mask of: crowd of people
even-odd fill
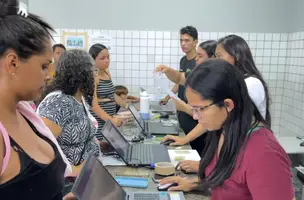
[[[3,199],[50,199],[55,200],[74,199],[73,195],[65,190],[65,178],[76,177],[90,154],[99,157],[106,145],[101,130],[108,119],[116,126],[122,126],[122,121],[115,115],[120,108],[128,108],[129,103],[138,102],[139,98],[128,95],[128,89],[124,86],[115,86],[112,80],[110,70],[110,55],[107,47],[102,44],[93,44],[87,52],[80,50],[68,50],[61,44],[52,45],[52,36],[54,28],[35,14],[22,15],[18,11],[20,3],[16,0],[2,0],[0,4],[0,110],[0,194]],[[295,200],[290,167],[291,163],[284,149],[280,146],[271,129],[270,96],[267,85],[255,63],[247,42],[238,35],[228,35],[215,41],[211,40],[198,44],[198,33],[195,27],[187,26],[180,29],[180,46],[185,55],[180,61],[180,71],[165,65],[156,66],[155,71],[163,73],[176,85],[171,89],[182,100],[170,99],[176,104],[178,121],[186,136],[165,136],[164,141],[169,139],[174,141],[171,145],[177,146],[189,143],[201,156],[201,161],[182,161],[179,166],[187,172],[198,173],[197,178],[187,179],[177,176],[164,179],[161,184],[176,182],[178,185],[169,190],[190,191],[199,189],[202,193],[209,192],[212,200]],[[167,104],[171,97],[166,95],[159,104]],[[34,101],[38,108],[32,106]]]

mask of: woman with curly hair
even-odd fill
[[[73,166],[73,175],[77,175],[81,168],[83,162],[92,152],[96,156],[100,156],[100,150],[98,142],[95,136],[96,128],[96,121],[89,112],[89,108],[92,104],[94,92],[94,65],[94,61],[88,53],[78,50],[72,50],[67,52],[66,52],[60,57],[52,83],[46,88],[44,97],[37,110],[42,119],[56,137],[65,155]]]

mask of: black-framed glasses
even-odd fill
[[[214,102],[212,103],[211,103],[208,105],[200,107],[191,107],[191,112],[192,110],[193,115],[197,115],[200,119],[202,116],[201,112],[202,113],[203,112],[208,108],[221,102]]]

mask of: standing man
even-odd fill
[[[197,52],[196,51],[196,47],[198,43],[198,33],[196,28],[192,26],[186,26],[180,30],[180,45],[185,55],[181,58],[180,63],[180,72],[184,73],[185,78],[192,69],[197,65],[195,60]],[[195,120],[194,120],[192,116],[183,111],[179,110],[179,106],[180,105],[176,104],[178,113],[177,114],[179,123],[186,135],[190,134],[194,136],[196,132],[201,132],[205,131],[203,127]],[[202,136],[190,142],[192,148],[198,151],[199,155],[204,147],[204,140],[205,136]],[[185,97],[185,86],[176,84],[172,89],[173,94],[178,92],[179,98],[186,103],[189,103]],[[170,98],[169,94],[165,98],[160,101],[161,104],[166,104]],[[174,140],[179,137],[172,136],[169,138]],[[171,144],[174,145],[179,145],[179,141]],[[184,142],[187,143],[189,142]]]
[[[56,44],[54,45],[53,46],[53,56],[54,62],[49,65],[49,75],[50,79],[47,84],[49,84],[52,80],[54,76],[56,70],[56,66],[61,55],[66,51],[66,47],[62,44]]]

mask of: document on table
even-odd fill
[[[101,160],[103,165],[106,166],[124,166],[126,165],[124,161],[120,158],[116,158],[112,156],[100,156],[100,160]]]
[[[201,158],[196,150],[189,150],[185,149],[187,150],[168,150],[169,156],[172,164],[175,166],[181,161],[185,160],[200,161]]]

